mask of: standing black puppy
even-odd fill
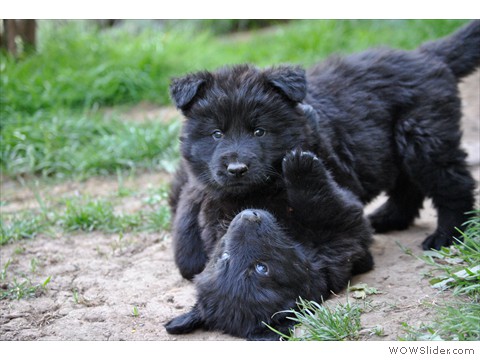
[[[301,196],[294,195],[282,176],[282,160],[288,151],[295,149],[312,152],[321,159],[337,184],[353,193],[365,204],[384,191],[389,195],[388,201],[369,217],[376,232],[406,229],[418,215],[425,197],[431,197],[438,214],[437,230],[422,242],[425,249],[447,246],[473,206],[474,181],[466,168],[464,151],[460,149],[461,132],[460,127],[461,109],[457,82],[480,65],[480,21],[476,20],[444,39],[425,44],[414,51],[372,50],[342,58],[332,58],[310,70],[307,74],[300,67],[282,66],[261,70],[249,65],[242,65],[220,69],[215,72],[198,72],[172,81],[171,96],[186,118],[181,137],[182,162],[171,195],[171,204],[174,215],[173,231],[176,262],[183,276],[189,279],[202,271],[217,242],[226,232],[226,224],[245,208],[262,208],[272,213],[280,224],[291,232],[292,238],[301,238],[313,222],[325,227],[341,227],[333,218],[320,216],[325,211],[320,200],[316,209],[304,208],[305,198],[323,196],[306,174]],[[315,231],[311,241],[321,243],[327,239]]]

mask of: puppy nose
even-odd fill
[[[260,217],[258,213],[256,211],[247,209],[248,210],[243,210],[241,214],[241,218],[248,221],[254,222],[258,222],[260,221]]]
[[[237,177],[241,177],[248,171],[248,167],[246,164],[238,162],[236,162],[228,164],[227,169],[227,170],[229,174]]]

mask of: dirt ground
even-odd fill
[[[25,240],[0,247],[0,271],[10,258],[9,274],[28,274],[35,285],[52,276],[46,292],[37,298],[0,301],[0,340],[238,340],[229,336],[215,332],[198,331],[186,336],[170,336],[162,325],[171,318],[188,310],[195,300],[194,286],[181,278],[173,262],[171,236],[167,233],[129,233],[122,236],[94,233],[44,234],[32,240]],[[376,264],[374,271],[354,278],[351,284],[364,283],[379,290],[377,295],[370,295],[364,300],[357,300],[343,292],[332,301],[344,301],[348,295],[351,301],[361,301],[366,307],[361,319],[363,327],[362,340],[396,340],[405,335],[402,323],[417,326],[430,320],[435,314],[434,305],[452,296],[447,292],[441,293],[431,287],[425,274],[432,270],[429,266],[404,251],[401,247],[409,249],[416,255],[422,255],[420,244],[426,235],[434,230],[437,218],[428,200],[416,224],[406,231],[375,236],[373,251]],[[480,71],[465,80],[461,86],[464,109],[463,127],[464,131],[464,145],[469,154],[469,164],[476,180],[480,182]],[[41,191],[46,197],[53,198],[76,194],[88,194],[93,197],[114,194],[119,185],[116,178],[92,178],[83,183],[71,182],[43,186]],[[39,206],[32,191],[12,181],[3,180],[1,186],[2,211],[10,212]],[[170,175],[162,173],[154,174],[137,175],[124,181],[123,187],[145,189],[170,181]],[[122,200],[120,211],[134,211],[144,206],[141,192]],[[153,117],[166,110],[143,105],[135,112],[130,112],[128,116],[141,120],[143,115]],[[381,196],[365,210],[369,212],[385,199]],[[36,259],[37,270],[31,273],[32,259]],[[378,327],[382,329],[381,335],[372,330]],[[137,316],[132,315],[135,307],[138,311]]]

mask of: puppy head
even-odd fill
[[[170,91],[172,99],[184,115],[186,120],[182,129],[181,146],[182,155],[189,163],[191,168],[201,181],[208,185],[226,192],[241,193],[266,185],[274,178],[278,177],[282,159],[286,151],[305,144],[307,135],[311,132],[311,124],[306,117],[303,108],[299,106],[306,94],[306,80],[304,70],[298,67],[284,66],[261,70],[247,64],[219,69],[215,72],[200,72],[172,80]]]
[[[312,251],[300,244],[294,242],[286,235],[270,213],[260,210],[244,210],[235,217],[224,236],[219,243],[205,270],[194,279],[197,290],[197,302],[191,311],[170,321],[166,326],[167,332],[177,334],[190,332],[198,328],[221,331],[236,336],[254,340],[261,339],[279,339],[277,335],[266,327],[265,323],[283,332],[287,331],[291,323],[281,311],[295,308],[298,297],[310,298],[312,291],[326,291],[326,285],[322,280],[320,266],[312,260]],[[315,290],[313,287],[311,281],[315,281]]]

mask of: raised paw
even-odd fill
[[[283,159],[282,169],[284,178],[287,183],[301,185],[301,184],[312,180],[316,181],[320,177],[324,177],[325,170],[322,162],[313,152],[298,150],[293,150],[286,155]]]

